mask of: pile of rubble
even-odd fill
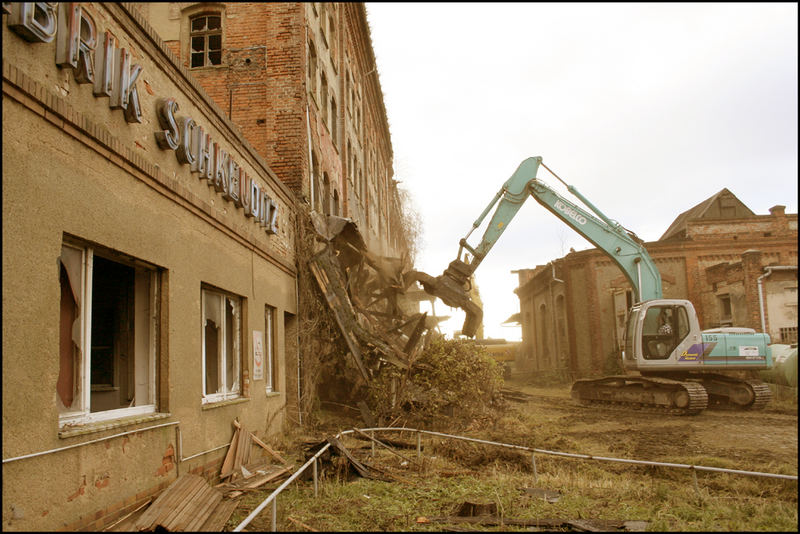
[[[429,333],[442,318],[428,317],[427,313],[420,313],[416,304],[420,299],[430,299],[416,283],[419,273],[409,269],[405,258],[380,257],[370,252],[357,227],[351,220],[334,216],[325,216],[312,211],[311,218],[318,237],[309,267],[326,301],[347,346],[347,357],[359,373],[354,383],[368,386],[386,364],[406,371],[410,370],[424,346]]]

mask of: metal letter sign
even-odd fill
[[[56,13],[56,3],[45,2],[25,3],[12,2],[4,5],[4,10],[8,10],[9,16],[7,24],[9,28],[30,42],[50,43],[56,35],[57,28]]]

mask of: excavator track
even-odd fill
[[[628,408],[646,412],[676,415],[697,415],[708,406],[708,395],[703,385],[697,382],[675,380],[667,378],[618,375],[595,379],[579,379],[573,384],[571,394],[573,398],[585,404]]]
[[[759,379],[741,379],[719,374],[706,374],[691,377],[702,383],[709,395],[709,402],[713,407],[718,408],[737,410],[761,410],[772,400],[772,392],[768,385]]]

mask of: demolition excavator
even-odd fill
[[[768,385],[759,380],[748,378],[750,371],[772,368],[772,359],[769,335],[752,329],[731,327],[701,330],[695,309],[689,300],[663,298],[661,276],[653,260],[637,236],[606,216],[572,186],[565,183],[543,163],[541,156],[524,160],[474,223],[468,234],[460,240],[458,255],[438,278],[417,271],[416,277],[427,293],[439,297],[447,306],[463,308],[466,317],[462,329],[462,335],[473,337],[482,320],[482,309],[468,297],[472,275],[502,234],[527,198],[531,196],[554,215],[606,254],[622,271],[632,287],[635,301],[628,314],[621,361],[627,374],[591,379],[579,379],[572,385],[571,396],[582,403],[628,406],[655,412],[688,415],[699,414],[711,403],[742,409],[759,409],[769,402],[772,395]],[[540,165],[566,186],[592,213],[562,196],[536,177]],[[479,245],[471,247],[466,241],[496,206]]]

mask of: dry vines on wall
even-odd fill
[[[340,332],[333,316],[309,268],[309,262],[315,251],[321,238],[314,228],[311,221],[309,208],[303,205],[298,207],[298,225],[296,251],[298,265],[299,317],[300,387],[299,409],[304,419],[313,422],[314,409],[319,407],[317,392],[319,383],[326,366],[330,367],[330,362],[346,351]]]
[[[433,323],[415,306],[401,305],[407,292],[416,288],[417,271],[408,271],[406,245],[418,237],[419,229],[413,226],[414,217],[403,217],[400,226],[404,230],[403,258],[381,257],[369,251],[355,223],[348,219],[312,212],[308,206],[299,206],[298,211],[297,245],[299,308],[298,312],[299,374],[299,403],[297,409],[305,422],[314,427],[322,401],[358,407],[366,421],[385,424],[402,419],[427,423],[439,416],[450,415],[469,420],[488,414],[497,399],[496,395],[502,383],[502,370],[483,348],[470,341],[447,341],[431,330]],[[287,363],[288,375],[298,374],[290,359]],[[294,412],[290,402],[289,415]]]

